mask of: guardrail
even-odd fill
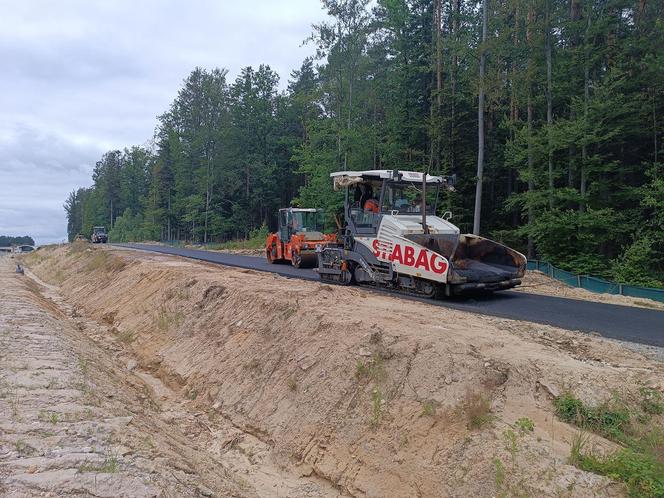
[[[590,276],[578,274],[563,270],[554,266],[550,263],[536,260],[529,260],[527,264],[527,269],[540,271],[557,280],[572,286],[582,288],[594,292],[628,296],[630,297],[645,298],[654,300],[664,302],[664,289],[660,289],[641,287],[618,283]]]

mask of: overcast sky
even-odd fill
[[[0,235],[31,235],[39,244],[61,241],[66,238],[66,217],[62,206],[69,192],[78,187],[90,185],[92,167],[105,151],[143,143],[152,138],[157,116],[166,110],[176,95],[182,81],[195,66],[228,68],[231,81],[238,74],[241,67],[266,63],[279,73],[283,89],[291,71],[299,67],[303,59],[314,52],[313,45],[301,45],[311,31],[311,24],[324,19],[324,13],[318,0],[190,0],[186,1],[164,0],[40,0],[0,0]]]

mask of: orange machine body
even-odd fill
[[[279,211],[279,227],[277,232],[270,233],[266,240],[266,259],[271,263],[290,261],[294,267],[306,266],[314,266],[317,262],[317,249],[332,243],[336,243],[336,234],[327,234],[323,232],[322,211],[314,209],[286,208]]]

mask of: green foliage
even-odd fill
[[[432,417],[435,415],[436,411],[436,405],[435,401],[427,401],[422,404],[422,408],[421,415],[424,416]]]
[[[159,230],[156,226],[146,222],[141,214],[134,215],[129,207],[123,214],[116,219],[114,227],[109,232],[109,242],[126,242],[156,240],[159,236]]]
[[[664,450],[664,431],[659,426],[652,426],[650,416],[662,413],[661,393],[648,388],[641,388],[639,392],[642,398],[640,406],[632,407],[632,412],[625,406],[611,406],[605,403],[591,408],[570,394],[565,394],[555,400],[556,413],[561,419],[597,433],[625,446],[611,454],[599,455],[587,449],[588,434],[579,432],[572,442],[570,450],[570,463],[584,470],[600,474],[626,483],[631,497],[658,497],[664,495],[664,461],[662,457]]]
[[[664,397],[661,392],[655,389],[646,387],[642,387],[639,391],[641,395],[640,405],[642,410],[649,415],[659,415],[664,413]]]
[[[618,282],[647,287],[664,288],[664,274],[655,267],[656,261],[661,261],[662,257],[655,249],[655,245],[652,238],[647,236],[638,239],[626,249],[621,257],[613,262],[612,269],[613,278]],[[655,275],[659,278],[654,278],[650,275]]]
[[[504,465],[500,459],[496,457],[493,461],[495,469],[495,485],[500,489],[505,481],[506,475],[506,470]]]
[[[94,167],[92,188],[74,190],[65,203],[70,241],[79,233],[89,236],[92,226],[104,224],[118,241],[142,238],[210,244],[250,238],[250,232],[263,224],[274,230],[277,209],[292,204],[325,209],[331,221],[340,214],[343,195],[332,190],[329,175],[332,171],[376,168],[421,170],[457,174],[456,192],[443,195],[440,207],[454,212],[453,220],[464,231],[471,229],[476,182],[479,51],[487,48],[485,125],[486,143],[482,228],[524,252],[529,244],[534,256],[573,272],[603,276],[638,285],[662,286],[664,275],[664,180],[663,164],[664,66],[661,55],[664,33],[658,2],[580,3],[578,12],[561,0],[533,4],[532,11],[510,2],[488,2],[491,37],[480,47],[481,13],[474,2],[443,3],[442,19],[435,19],[433,2],[386,0],[322,0],[327,20],[314,26],[309,40],[317,52],[292,73],[282,92],[277,74],[267,65],[241,68],[235,81],[228,81],[226,69],[193,68],[167,110],[158,119],[154,148],[133,147],[106,152]],[[551,123],[547,115],[547,32],[551,42]]]
[[[576,210],[556,210],[543,212],[528,230],[533,237],[541,254],[541,258],[567,270],[585,274],[607,276],[607,262],[601,255],[600,249],[618,239],[628,227],[625,220],[612,209],[608,208],[600,210],[589,209],[583,212]]]
[[[624,482],[628,487],[630,496],[635,497],[652,498],[664,496],[664,464],[653,455],[641,453],[629,448],[625,448],[606,456],[600,456],[589,453],[582,453],[582,448],[576,448],[573,453],[571,459],[576,466],[583,470],[607,476],[613,479]]]
[[[6,247],[14,245],[30,245],[34,246],[35,244],[34,240],[29,236],[10,236],[0,235],[0,247]]]
[[[247,239],[236,240],[220,243],[207,244],[207,248],[214,250],[227,250],[250,249],[263,249],[265,246],[267,237],[269,233],[267,225],[263,224],[261,227],[251,230]]]
[[[372,390],[372,406],[371,427],[376,428],[379,424],[382,416],[383,410],[383,405],[385,401],[382,394],[380,390],[377,387]]]
[[[534,430],[534,423],[531,419],[526,417],[523,417],[518,419],[515,423],[515,424],[521,431],[526,432],[533,432]]]
[[[383,357],[379,354],[375,353],[370,361],[366,362],[362,361],[358,361],[356,365],[355,378],[359,381],[368,380],[372,380],[375,382],[380,382],[385,378],[386,374]]]
[[[556,410],[556,414],[564,421],[570,423],[592,430],[612,439],[620,441],[625,439],[625,431],[628,427],[630,423],[630,414],[626,407],[622,406],[612,406],[606,403],[593,407],[588,406],[568,392],[553,400]]]

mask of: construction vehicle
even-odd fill
[[[291,208],[280,208],[278,218],[278,232],[269,234],[266,240],[266,258],[269,263],[274,263],[286,261],[290,261],[295,268],[316,266],[317,261],[316,247],[320,248],[336,241],[336,234],[323,234],[324,222],[324,214],[321,210],[310,208]]]
[[[346,285],[353,283],[388,289],[409,294],[431,297],[455,295],[470,291],[492,291],[511,288],[520,284],[525,271],[526,259],[524,255],[499,243],[472,234],[461,234],[458,227],[449,222],[452,215],[448,211],[441,217],[435,215],[441,188],[453,189],[454,177],[434,176],[417,172],[390,170],[369,170],[365,171],[344,171],[331,174],[335,190],[345,189],[344,213],[345,225],[338,244],[329,244],[318,251],[318,272],[321,280]]]
[[[94,243],[107,243],[108,237],[105,227],[101,226],[93,227],[93,231],[91,237],[91,241],[94,245]]]

